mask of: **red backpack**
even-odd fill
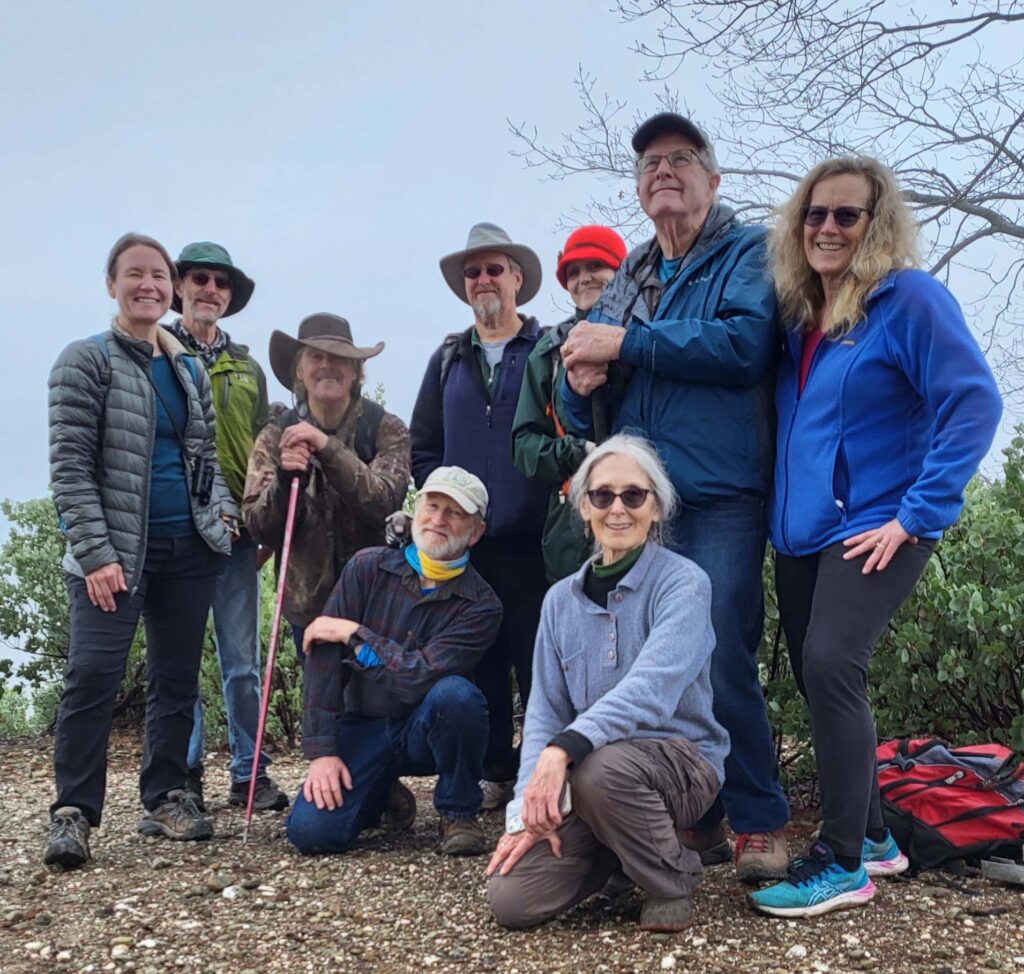
[[[992,743],[953,748],[942,740],[921,738],[887,741],[877,748],[878,775],[883,817],[901,849],[916,868],[930,868],[952,859],[981,858],[1008,852],[1017,858],[1024,842],[1024,764],[1018,763],[1012,749]]]

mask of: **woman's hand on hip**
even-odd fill
[[[844,540],[843,544],[849,549],[844,553],[843,558],[848,561],[866,554],[868,555],[861,574],[867,575],[876,570],[883,571],[888,565],[901,545],[905,543],[917,544],[918,538],[907,533],[896,518],[877,528],[868,530]]]
[[[525,829],[531,834],[542,836],[552,831],[562,823],[562,816],[559,807],[570,758],[566,751],[556,746],[548,746],[541,752],[532,775],[523,793],[522,819]]]
[[[555,858],[561,858],[561,838],[554,832],[543,835],[536,835],[526,831],[511,834],[506,832],[499,840],[486,869],[486,876],[492,876],[497,872],[503,876],[508,875],[519,860],[536,844],[545,840],[550,844],[552,853]]]
[[[115,562],[104,566],[84,576],[89,598],[93,605],[106,612],[114,612],[116,608],[115,597],[117,593],[127,591],[127,587],[122,567],[119,563]]]

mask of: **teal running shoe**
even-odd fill
[[[909,860],[901,851],[887,828],[885,838],[880,842],[874,842],[865,836],[863,845],[862,858],[863,868],[869,876],[892,876],[905,872],[909,867]]]
[[[832,849],[820,842],[815,842],[806,857],[796,859],[790,866],[786,880],[748,895],[748,901],[754,909],[773,916],[786,917],[811,917],[838,910],[863,906],[875,895],[876,888],[862,866],[852,873],[843,869],[836,863]]]

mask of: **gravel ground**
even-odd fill
[[[71,874],[48,870],[41,862],[47,806],[52,797],[50,740],[0,742],[0,965],[3,974],[55,970],[90,972],[323,972],[503,972],[507,974],[664,971],[723,972],[959,972],[1024,970],[1024,890],[973,878],[959,881],[967,893],[927,880],[882,882],[871,906],[810,921],[774,921],[751,913],[729,865],[711,869],[695,901],[696,925],[683,935],[648,935],[638,931],[639,896],[613,903],[596,896],[564,918],[527,933],[503,932],[490,918],[485,902],[484,859],[450,860],[435,852],[437,820],[430,803],[431,779],[409,779],[421,809],[413,831],[397,835],[371,831],[344,857],[301,858],[283,838],[284,812],[257,815],[247,845],[241,843],[242,812],[227,805],[226,759],[208,761],[207,795],[217,834],[210,843],[178,843],[137,837],[137,769],[142,749],[134,736],[119,736],[113,742],[104,827],[93,835],[93,862]],[[273,773],[288,792],[297,790],[305,766],[300,754],[279,755]],[[488,814],[485,827],[495,840],[502,829],[502,815]],[[811,824],[806,814],[792,829],[803,843]]]

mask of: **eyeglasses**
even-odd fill
[[[609,488],[599,488],[585,492],[593,508],[604,510],[612,506],[616,498],[620,498],[626,508],[634,510],[643,506],[652,490],[631,486],[620,492],[613,491]]]
[[[501,276],[507,269],[504,265],[493,263],[489,263],[482,267],[478,266],[468,266],[463,269],[464,278],[471,280],[477,280],[485,270],[489,278],[496,278]]]
[[[649,174],[655,172],[659,167],[662,160],[666,159],[673,169],[687,167],[693,164],[695,160],[700,161],[697,152],[692,149],[678,149],[666,155],[659,155],[655,154],[642,156],[636,161],[636,170],[638,174]]]
[[[801,209],[804,225],[811,227],[820,227],[825,223],[829,214],[833,214],[836,225],[841,228],[846,229],[851,228],[859,222],[862,214],[866,213],[870,216],[871,210],[863,207],[849,206],[842,206],[835,208],[829,208],[821,206],[809,206]]]
[[[190,270],[188,274],[189,278],[199,287],[205,287],[212,278],[215,285],[218,289],[227,290],[231,289],[231,283],[230,279],[227,275],[219,274],[211,274],[205,271],[194,270]]]

